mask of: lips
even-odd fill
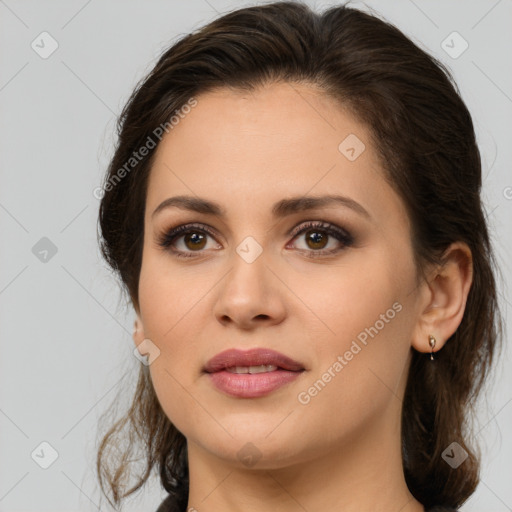
[[[204,369],[205,375],[217,390],[228,396],[240,399],[251,399],[263,397],[296,380],[306,370],[302,364],[282,354],[269,349],[254,349],[246,351],[232,349],[223,352],[210,359]]]
[[[304,370],[304,366],[300,363],[280,353],[270,349],[253,349],[245,351],[234,349],[230,349],[218,354],[208,361],[204,368],[205,373],[215,373],[221,371],[238,367],[239,368],[243,367],[274,366],[282,370],[297,372]]]

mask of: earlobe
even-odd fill
[[[132,336],[136,346],[138,346],[145,338],[144,329],[139,314],[137,314],[137,316],[134,322],[134,327],[133,334]]]
[[[413,336],[412,345],[417,351],[433,354],[442,348],[446,342],[455,332],[462,321],[469,292],[472,282],[473,268],[471,252],[466,243],[458,242],[450,245],[443,255],[442,264],[436,268],[429,281],[424,283],[425,289],[425,299]]]

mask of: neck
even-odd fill
[[[190,489],[187,510],[202,512],[262,512],[270,510],[277,512],[315,511],[326,510],[349,512],[387,512],[391,511],[410,512],[424,512],[424,507],[409,493],[403,474],[400,441],[400,426],[398,420],[394,425],[383,419],[374,423],[369,432],[360,432],[351,439],[338,446],[329,445],[328,452],[317,451],[313,457],[304,457],[292,464],[277,468],[269,463],[257,464],[252,468],[241,468],[239,462],[227,461],[205,451],[198,445],[189,441],[188,446]]]

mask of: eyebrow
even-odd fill
[[[351,209],[367,219],[371,219],[370,215],[362,205],[350,198],[338,195],[325,195],[321,196],[301,196],[284,199],[279,201],[272,206],[272,214],[274,218],[282,218],[293,214],[311,210],[319,209],[335,205],[340,205]],[[184,210],[191,211],[203,214],[213,215],[223,219],[227,218],[227,213],[225,209],[217,203],[203,198],[183,195],[171,197],[159,204],[152,214],[152,218],[165,209],[175,207]]]

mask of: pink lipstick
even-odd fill
[[[241,398],[256,398],[266,395],[297,378],[305,369],[302,364],[282,354],[270,349],[252,349],[246,351],[231,349],[218,354],[208,361],[204,369],[215,386],[221,391],[229,395]]]

